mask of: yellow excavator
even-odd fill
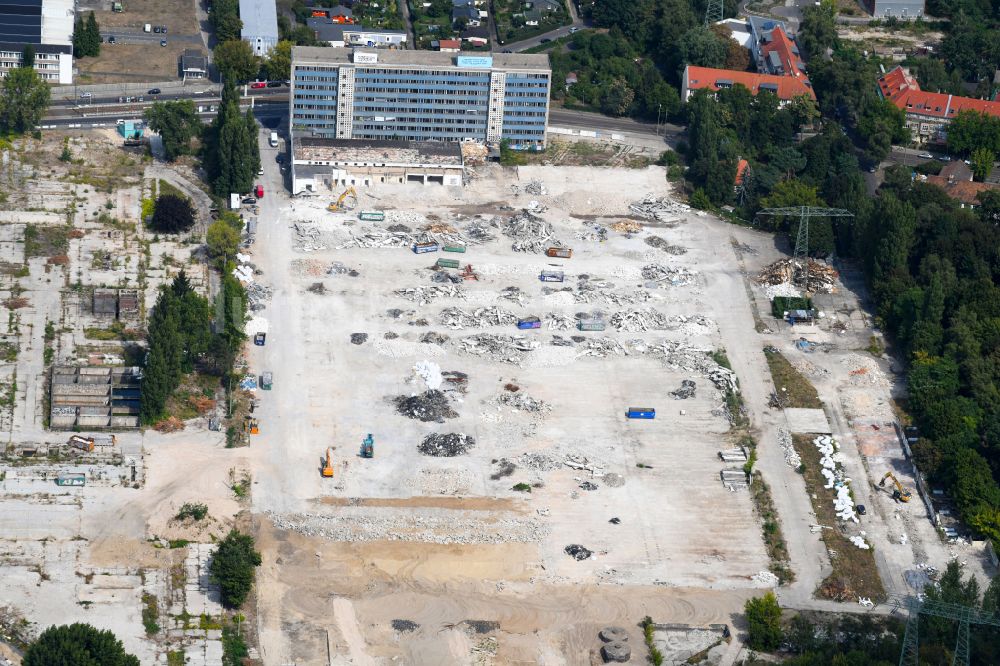
[[[334,474],[334,470],[332,464],[332,447],[327,449],[325,461],[321,471],[322,477],[327,478],[331,478]]]
[[[328,211],[333,212],[339,212],[353,209],[357,204],[358,200],[357,193],[354,187],[350,186],[341,194],[336,202],[331,202],[328,206]],[[348,197],[352,200],[349,206],[347,204]]]
[[[902,485],[891,471],[888,471],[882,478],[879,483],[879,487],[884,487],[886,480],[891,479],[895,487],[892,494],[893,499],[904,503],[909,502],[912,496],[911,491],[902,486]]]

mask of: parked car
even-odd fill
[[[160,42],[160,46],[162,47],[166,47],[167,45],[167,41],[165,40],[161,40]]]
[[[157,88],[153,88],[149,90],[148,89],[147,94],[152,95],[157,95],[161,94],[161,89]]]
[[[917,156],[923,159],[933,159],[933,155],[925,152],[926,153],[921,153]]]
[[[161,26],[161,33],[163,34],[167,34],[168,32],[168,30],[166,26]]]
[[[860,516],[864,516],[867,513],[865,505],[861,504],[857,504],[856,507],[857,512]]]
[[[569,33],[571,34],[576,33],[579,29],[579,27],[575,26],[574,26],[569,29]]]
[[[258,346],[264,346],[266,339],[266,334],[262,332],[257,332],[254,337],[254,344]]]
[[[264,88],[267,86],[267,82],[258,81],[256,82],[251,83],[250,88],[253,89],[259,89]]]
[[[153,28],[153,32],[158,34],[161,33],[161,27],[159,26],[154,26]]]
[[[281,81],[269,81],[265,84],[269,88],[280,87],[285,84]]]
[[[550,38],[543,38],[539,41],[542,43],[548,43],[552,41]]]
[[[245,197],[242,201],[242,204],[249,205],[253,205],[257,204],[257,200],[256,198],[252,196],[247,196],[249,197]]]
[[[107,38],[107,43],[110,44],[114,44],[116,41],[115,36],[112,35]]]
[[[937,158],[939,161],[944,162],[950,162],[952,158],[950,156],[946,155],[942,155]]]

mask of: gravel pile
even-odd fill
[[[446,394],[440,390],[434,389],[416,395],[408,396],[397,396],[393,401],[399,414],[424,422],[436,422],[443,423],[446,418],[454,418],[459,415],[451,408],[450,402]]]
[[[589,558],[593,555],[592,551],[581,545],[577,544],[572,544],[565,547],[564,552],[578,561],[581,561]]]
[[[424,438],[418,447],[421,454],[436,457],[454,457],[468,453],[475,445],[475,441],[472,436],[456,433],[441,434],[433,433]]]
[[[682,380],[681,387],[675,390],[670,392],[670,394],[673,398],[678,400],[687,399],[695,396],[696,388],[696,383],[692,380]]]
[[[350,337],[351,344],[360,345],[367,341],[368,337],[368,333],[352,333]]]
[[[412,632],[419,629],[420,625],[410,620],[394,619],[391,624],[394,630],[400,632]]]
[[[680,246],[673,245],[661,237],[653,235],[651,235],[644,239],[645,243],[650,246],[672,255],[682,255],[688,251]]]

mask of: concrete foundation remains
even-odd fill
[[[76,366],[55,366],[52,371],[50,392],[51,398],[50,424],[52,428],[71,428],[75,426],[86,428],[136,428],[139,424],[140,369],[135,367]]]

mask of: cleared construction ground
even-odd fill
[[[625,599],[670,599],[661,586],[740,590],[720,597],[735,612],[752,588],[766,585],[768,562],[748,492],[725,485],[719,473],[742,465],[720,461],[719,451],[733,448],[723,392],[733,378],[710,354],[731,345],[717,323],[734,318],[734,298],[744,291],[725,235],[706,233],[706,218],[666,201],[657,220],[629,209],[630,203],[668,195],[663,169],[528,168],[484,171],[466,189],[392,186],[361,194],[357,209],[345,214],[327,212],[328,198],[298,199],[290,203],[265,199],[252,262],[275,292],[268,310],[268,345],[251,349],[250,367],[274,373],[274,389],[260,394],[261,435],[253,439],[255,513],[260,513],[263,544],[274,540],[260,577],[262,657],[323,664],[327,629],[335,653],[351,654],[360,664],[367,646],[410,663],[465,663],[480,636],[455,626],[455,639],[441,640],[442,623],[489,620],[500,660],[549,663],[545,655],[563,655],[572,664],[599,648],[596,636],[568,649],[568,629],[538,616],[540,637],[523,641],[524,623],[507,626],[523,595],[554,599],[572,589],[598,600],[611,585]],[[494,611],[432,610],[384,598],[411,576],[456,583],[477,595],[487,589],[497,601]],[[648,612],[623,600],[629,610],[594,607],[592,621],[636,623]],[[429,234],[443,245],[465,246],[465,252],[413,253],[411,243]],[[385,614],[422,626],[396,641]],[[361,573],[380,591],[351,606]],[[629,407],[655,407],[653,420],[626,418]],[[334,594],[335,617],[308,612],[304,605],[329,604]],[[549,246],[573,248],[569,260],[545,256]],[[374,458],[358,456],[366,434],[374,435]],[[332,446],[333,478],[320,475],[327,449]],[[359,222],[362,210],[382,210],[384,221]],[[657,621],[694,621],[700,613],[658,616]],[[541,328],[519,330],[516,320],[538,316]],[[437,259],[458,259],[459,269],[434,269]],[[541,281],[542,271],[562,272],[562,282]],[[604,331],[580,330],[577,324],[601,321]],[[370,616],[378,597],[390,607]],[[744,302],[742,315],[749,331],[754,325]],[[479,279],[462,279],[467,264]],[[313,546],[292,548],[304,535]]]

